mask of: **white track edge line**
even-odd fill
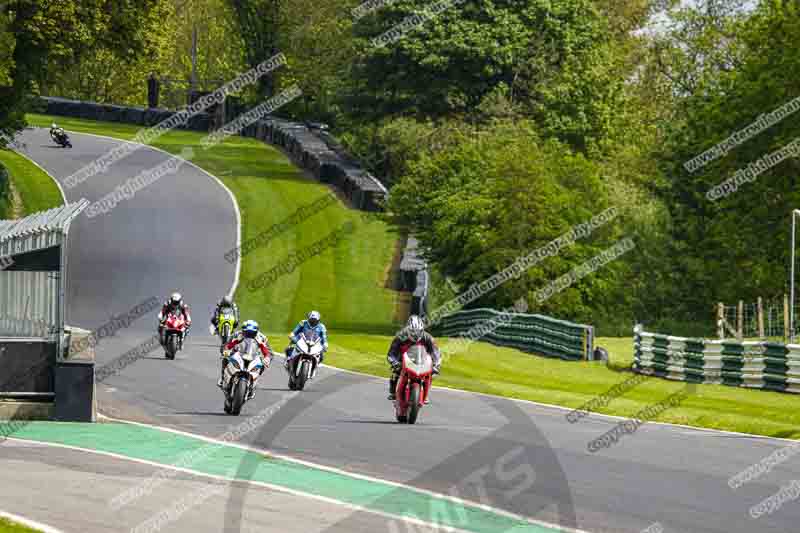
[[[283,456],[255,448],[235,444],[233,445],[257,453],[263,453],[281,459],[311,467],[327,470],[332,472],[373,482],[384,483],[422,493],[432,497],[445,499],[461,505],[474,506],[482,510],[538,525],[543,527],[556,528],[567,533],[587,533],[580,530],[568,529],[541,521],[512,513],[481,504],[397,483],[348,472],[304,461],[287,456]],[[181,158],[154,146],[97,134],[77,132],[73,131],[73,134],[84,135],[137,145],[141,147],[148,148],[161,152],[170,157],[182,160],[215,180],[228,194],[233,204],[237,219],[237,247],[241,247],[241,216],[238,204],[231,190],[217,177],[190,161]],[[141,423],[115,419],[101,414],[99,416],[110,420],[141,425],[174,432],[221,444],[221,442],[194,434]],[[241,259],[237,258],[236,272],[231,294],[233,294],[238,286],[241,266]],[[53,178],[56,182],[66,201],[61,184]]]
[[[116,422],[140,426],[185,436],[222,446],[229,446],[307,467],[330,472],[336,474],[373,483],[382,484],[404,489],[438,499],[446,500],[467,507],[471,507],[512,519],[568,533],[590,533],[583,530],[573,529],[524,516],[480,503],[412,486],[397,482],[378,478],[304,460],[247,445],[231,442],[223,441],[210,437],[163,426],[114,418],[99,413],[97,417]]]
[[[436,530],[451,533],[473,533],[468,531],[424,521],[418,518],[396,515],[382,511],[370,509],[359,505],[346,502],[323,496],[305,492],[261,481],[233,478],[196,471],[190,469],[123,455],[105,451],[64,444],[33,440],[17,437],[6,437],[10,440],[25,442],[31,442],[48,446],[96,454],[121,460],[125,460],[160,468],[164,468],[200,477],[235,483],[243,483],[250,484],[278,492],[316,500],[348,508],[355,511],[364,512],[395,520],[432,528]],[[54,529],[44,531],[44,533],[65,533]],[[560,529],[568,533],[572,533],[568,530]]]
[[[68,203],[66,197],[65,192],[60,182],[51,174],[35,161],[22,152],[13,149],[14,152],[23,157],[34,165],[47,175],[55,183],[59,190],[63,201],[65,206]]]
[[[151,145],[147,145],[128,140],[102,135],[90,133],[77,132],[73,131],[73,134],[90,136],[138,146],[141,148],[148,148],[166,155],[173,158],[178,159],[213,179],[228,195],[234,207],[237,223],[236,249],[241,246],[242,226],[242,219],[240,209],[234,194],[222,181],[222,180],[191,161],[170,153],[164,150]],[[233,295],[238,287],[240,279],[241,263],[241,258],[237,257],[234,280],[229,294]],[[191,130],[180,130],[183,131],[193,131]]]
[[[0,510],[0,518],[5,518],[27,527],[40,530],[44,533],[64,533],[64,532],[53,527],[6,511]]]
[[[646,423],[652,425],[693,430],[699,432],[714,433],[746,437],[762,440],[771,440],[781,442],[797,442],[799,440],[744,433],[733,431],[708,428],[666,422],[650,421]],[[472,391],[466,391],[444,386],[433,386],[436,388],[464,394],[468,394],[495,398],[547,408],[571,412],[577,409],[557,405],[528,400]],[[237,218],[237,247],[241,246],[241,216],[238,204],[232,192],[221,180],[190,161],[184,160],[188,164],[195,167],[218,182],[221,187],[229,194],[234,205]],[[182,159],[159,148],[112,137],[90,133],[74,132],[74,134],[85,135],[138,145],[145,148],[149,148],[178,159]],[[379,379],[385,379],[378,376],[332,366],[328,364],[320,365],[342,372]],[[231,293],[234,293],[238,286],[241,266],[241,259],[237,259],[236,273]],[[594,412],[590,412],[590,416],[609,418],[615,420],[627,420],[630,418]],[[64,196],[64,193],[60,183],[53,178]],[[38,167],[35,162],[31,160]]]
[[[700,427],[667,422],[647,421],[645,425],[660,426],[671,428],[687,429],[698,432],[745,437],[758,440],[763,440],[792,443],[799,443],[800,439],[792,439],[745,433],[727,430]],[[528,400],[472,391],[468,391],[445,386],[434,385],[433,388],[460,394],[481,396],[531,405],[543,408],[572,412],[580,409]],[[386,380],[382,377],[342,368],[323,363],[321,366],[338,371],[380,380]],[[630,420],[629,417],[594,412],[590,411],[588,417],[605,418],[615,420]]]
[[[752,434],[672,423],[652,421],[647,424],[686,429],[702,432],[706,432],[740,436],[763,440],[772,440],[782,442],[798,442],[798,440]],[[458,389],[442,386],[433,386],[436,388],[464,394],[469,394],[501,399],[543,407],[571,412],[577,409],[534,401]],[[221,187],[229,194],[234,205],[237,218],[237,247],[241,247],[241,216],[238,204],[232,192],[221,180],[190,161],[183,160],[190,165],[195,167],[218,182]],[[81,135],[87,135],[122,142],[126,142],[155,150],[176,158],[182,159],[161,149],[152,146],[107,136],[89,133],[72,132]],[[342,372],[379,379],[384,379],[373,375],[332,366],[328,364],[320,365]],[[241,266],[241,259],[237,259],[236,273],[231,293],[234,293],[238,286]],[[626,420],[630,418],[600,413],[590,412],[590,416],[609,418],[615,420]],[[53,178],[56,182],[66,201],[61,184]],[[40,165],[31,160],[36,166]]]

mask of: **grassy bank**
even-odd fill
[[[397,240],[380,221],[364,221],[353,211],[338,203],[288,231],[265,247],[249,254],[242,263],[242,282],[237,296],[245,316],[257,318],[265,325],[276,348],[282,348],[286,333],[309,307],[319,307],[331,331],[331,351],[326,361],[334,366],[384,377],[388,374],[385,354],[397,324],[394,318],[399,294],[384,288],[386,272]],[[611,359],[608,366],[599,362],[568,362],[540,357],[484,343],[473,343],[466,351],[446,357],[437,385],[576,408],[631,377],[632,339],[628,338],[600,338],[596,343],[609,349]],[[178,131],[163,135],[154,146],[176,154],[186,145],[196,148],[195,163],[223,180],[236,196],[243,213],[243,240],[253,237],[290,214],[295,208],[325,194],[327,187],[303,176],[278,150],[251,139],[233,138],[207,152],[199,149],[200,133]],[[704,384],[679,406],[663,412],[657,420],[697,426],[781,437],[800,437],[800,396]],[[281,259],[320,238],[348,220],[355,224],[355,231],[342,242],[261,291],[247,292],[246,281],[276,265]],[[683,388],[684,384],[653,378],[639,384],[598,411],[627,417]],[[131,139],[138,127],[58,118],[66,129]],[[50,117],[32,116],[35,125],[49,125]],[[447,339],[440,344],[446,351]]]
[[[236,296],[243,315],[276,329],[291,328],[312,308],[319,309],[327,323],[343,330],[386,334],[395,330],[395,316],[400,294],[385,287],[387,267],[391,261],[397,238],[382,221],[365,219],[339,201],[326,207],[324,211],[308,218],[244,257],[239,288]],[[242,239],[243,243],[285,219],[300,207],[311,203],[329,192],[330,188],[306,176],[280,151],[255,139],[233,137],[206,151],[199,142],[205,137],[199,132],[171,131],[158,138],[152,146],[177,155],[185,147],[193,147],[195,155],[192,162],[221,179],[236,197],[243,219]],[[353,223],[353,230],[337,243],[261,290],[249,291],[246,282],[286,260],[289,256],[321,239],[347,222]],[[29,114],[28,119],[33,126],[46,127],[54,120],[68,131],[90,133],[131,140],[139,130],[137,126]],[[232,242],[220,247],[219,254],[225,254],[236,244]]]
[[[0,533],[37,533],[39,530],[32,529],[18,524],[4,518],[0,518]]]
[[[599,338],[596,343],[610,350],[611,361],[608,367],[603,362],[570,362],[536,356],[482,342],[472,343],[465,352],[445,357],[436,385],[576,408],[634,376],[629,369],[634,355],[632,338]],[[693,393],[677,407],[665,411],[655,420],[701,427],[787,438],[800,438],[800,395],[745,389],[719,385],[698,385]],[[384,377],[389,375],[385,357],[391,338],[387,336],[363,335],[333,331],[331,353],[326,362],[334,366]],[[631,417],[643,409],[684,388],[685,384],[657,378],[648,378],[596,411],[604,414]],[[440,345],[445,352],[449,339],[442,339]]]
[[[0,162],[8,171],[12,185],[18,196],[20,203],[18,215],[25,216],[40,211],[46,210],[60,205],[64,202],[57,186],[50,176],[25,157],[10,150],[0,149]],[[9,198],[0,199],[0,218],[12,218],[12,206]]]

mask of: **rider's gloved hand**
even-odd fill
[[[439,375],[440,373],[440,365],[439,367],[438,365],[433,367],[433,375]]]

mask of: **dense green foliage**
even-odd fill
[[[199,77],[226,78],[281,51],[289,61],[249,94],[251,104],[297,82],[304,95],[280,111],[296,118],[328,122],[347,147],[391,187],[391,221],[403,232],[416,232],[427,248],[437,284],[449,280],[447,288],[435,287],[433,294],[450,294],[479,282],[611,205],[621,210],[617,219],[473,304],[502,307],[527,294],[531,309],[600,325],[602,334],[627,333],[635,320],[678,334],[712,334],[715,302],[781,297],[787,286],[789,213],[800,201],[795,187],[797,158],[788,158],[714,202],[706,193],[758,159],[787,145],[798,135],[796,115],[789,116],[692,173],[683,164],[800,94],[800,64],[793,46],[800,34],[800,13],[794,0],[699,0],[681,9],[677,0],[457,0],[435,3],[425,0],[394,0],[357,17],[352,13],[361,0],[127,0],[104,10],[102,0],[79,3],[94,13],[87,23],[77,17],[83,8],[20,0],[0,15],[0,24],[22,30],[19,35],[0,34],[0,90],[16,97],[0,101],[0,126],[12,128],[23,95],[44,87],[66,95],[142,104],[145,78],[152,69],[173,77],[188,78],[191,29],[199,27]],[[637,248],[539,305],[531,296],[539,289],[623,237],[633,237]],[[375,39],[399,26],[402,34],[377,46]],[[108,31],[75,31],[77,22]],[[410,25],[409,16],[424,14]]]
[[[147,56],[158,52],[159,43],[157,27],[164,13],[162,9],[165,0],[84,0],[80,2],[64,2],[52,0],[13,0],[0,6],[0,124],[0,131],[7,134],[17,130],[24,124],[24,115],[30,96],[46,88],[52,78],[73,68],[86,55],[94,56],[98,62],[118,58],[120,62],[116,67],[122,67],[135,63],[141,55]]]

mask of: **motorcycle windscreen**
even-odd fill
[[[318,333],[314,330],[306,330],[303,334],[308,344],[311,345],[319,341],[319,337]]]
[[[242,342],[237,345],[237,350],[245,361],[251,361],[259,357],[260,349],[255,339],[245,338]]]
[[[234,318],[234,313],[232,308],[227,307],[220,309],[220,315],[223,319],[224,320],[233,320]]]
[[[428,371],[431,367],[431,361],[424,347],[417,344],[409,348],[405,355],[406,359],[406,363],[409,368],[419,374]]]

